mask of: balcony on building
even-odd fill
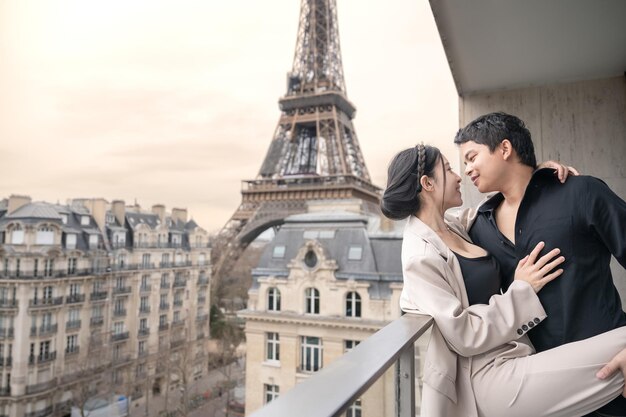
[[[165,331],[169,329],[169,324],[167,323],[162,323],[160,324],[159,325],[159,331]]]
[[[170,288],[170,284],[168,280],[163,280],[165,281],[161,281],[160,286],[161,289],[168,289]]]
[[[209,280],[207,276],[202,275],[198,277],[197,284],[199,286],[205,285],[208,285]]]
[[[124,308],[116,308],[113,313],[114,317],[123,317],[127,315],[127,310]]]
[[[93,301],[101,301],[106,300],[108,296],[108,292],[106,291],[95,291],[90,294],[90,300]]]
[[[140,314],[149,314],[151,310],[150,306],[140,306],[139,311]]]
[[[183,304],[183,300],[181,299],[176,300],[176,298],[173,302],[173,305],[176,307],[181,307]]]
[[[66,303],[68,304],[81,303],[85,301],[85,294],[71,294],[66,297]]]
[[[163,302],[159,304],[159,309],[162,310],[169,310],[170,305],[168,304],[170,303],[163,303]]]
[[[79,346],[67,346],[65,350],[65,355],[66,357],[75,355],[79,353]]]
[[[30,355],[29,358],[29,365],[34,365],[35,363],[40,364],[47,363],[55,360],[56,358],[56,351],[53,352],[41,353],[38,355]]]
[[[175,327],[179,327],[184,325],[185,321],[181,319],[177,319],[179,320],[173,320],[171,324],[173,328]]]
[[[186,285],[186,280],[184,279],[175,279],[173,283],[173,288],[178,288],[185,287]]]
[[[74,320],[70,321],[67,321],[66,324],[66,330],[68,330],[79,329],[81,326],[81,320]]]
[[[207,314],[198,314],[196,317],[196,322],[200,323],[208,321],[209,317],[209,315]]]
[[[152,286],[149,284],[145,285],[140,286],[140,292],[144,293],[147,292],[151,292]]]
[[[15,309],[18,307],[18,303],[17,299],[0,299],[0,309]]]
[[[11,395],[11,388],[10,386],[8,387],[0,387],[0,397],[10,397]]]
[[[115,333],[111,334],[111,340],[112,342],[116,342],[128,339],[129,337],[129,333],[128,331],[126,332]]]
[[[149,336],[150,332],[150,329],[148,328],[140,328],[138,331],[138,337],[142,337]]]
[[[98,316],[96,317],[91,317],[90,320],[90,326],[98,326],[103,325],[104,321],[104,317],[102,316]]]
[[[113,290],[114,295],[120,295],[129,294],[132,292],[132,288],[129,286],[124,286],[122,287],[114,287]]]
[[[48,325],[43,325],[38,328],[35,326],[31,327],[31,333],[30,331],[31,336],[37,336],[35,335],[43,336],[50,335],[56,333],[58,330],[58,324],[50,324]]]
[[[58,297],[37,298],[29,300],[29,308],[37,308],[44,307],[42,308],[53,306],[59,306],[63,304],[63,296],[56,296]]]

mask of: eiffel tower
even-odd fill
[[[226,271],[230,271],[243,250],[264,230],[282,224],[286,216],[305,212],[307,201],[325,199],[359,199],[371,207],[378,207],[381,190],[372,184],[352,122],[357,108],[347,99],[341,56],[337,19],[336,0],[301,0],[298,35],[292,69],[287,76],[287,93],[278,101],[281,114],[271,144],[256,179],[242,181],[242,203],[222,230],[214,247],[214,280],[219,282]]]

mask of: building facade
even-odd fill
[[[207,232],[187,217],[186,209],[174,209],[167,214],[163,205],[154,205],[149,213],[120,201],[107,202],[103,199],[76,199],[65,205],[31,201],[30,197],[12,196],[0,203],[0,416],[21,417],[64,416],[74,406],[81,407],[88,397],[105,393],[127,395],[135,404],[164,391],[179,381],[187,381],[207,374],[206,348],[209,328],[210,251]]]
[[[263,254],[257,268],[253,270],[253,285],[249,292],[248,309],[238,313],[246,322],[245,328],[247,348],[246,371],[246,414],[253,412],[354,347],[391,321],[400,316],[399,299],[402,286],[401,254],[402,224],[389,222],[374,214],[360,214],[344,210],[345,206],[333,209],[332,204],[320,202],[314,210],[309,204],[309,213],[288,217]],[[394,398],[394,374],[391,370],[378,380],[348,411],[348,417],[394,415],[395,402],[389,399]]]

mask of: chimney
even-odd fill
[[[158,215],[159,218],[161,222],[164,222],[165,216],[165,206],[162,204],[156,204],[152,206],[152,213]]]
[[[119,224],[123,227],[125,224],[125,202],[122,200],[114,200],[111,204],[111,210]]]
[[[187,222],[187,209],[176,208],[172,208],[172,212],[171,215],[172,219],[177,220],[179,220],[185,223]]]
[[[7,213],[7,214],[11,214],[12,213],[21,207],[25,205],[30,204],[32,200],[30,196],[18,195],[11,195],[9,198]]]
[[[96,198],[89,200],[88,204],[91,213],[99,229],[104,233],[105,231],[105,222],[107,206],[107,201],[103,198]]]

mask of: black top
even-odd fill
[[[542,254],[557,247],[565,258],[564,273],[555,280],[547,284],[538,294],[548,317],[528,334],[538,352],[570,342],[584,339],[626,325],[626,315],[622,309],[620,297],[614,285],[609,265],[612,253],[622,266],[626,267],[626,204],[599,179],[587,176],[569,177],[564,185],[558,182],[551,169],[542,169],[533,174],[517,213],[514,245],[497,229],[494,210],[503,200],[502,194],[495,195],[479,208],[477,218],[469,232],[474,243],[484,248],[496,258],[501,267],[504,291],[511,284],[518,261],[530,252],[538,242],[544,241],[546,245]]]
[[[470,305],[477,304],[488,304],[491,296],[496,294],[500,294],[501,284],[501,278],[499,265],[490,254],[484,256],[473,258],[465,257],[454,252],[459,262],[461,269]]]

